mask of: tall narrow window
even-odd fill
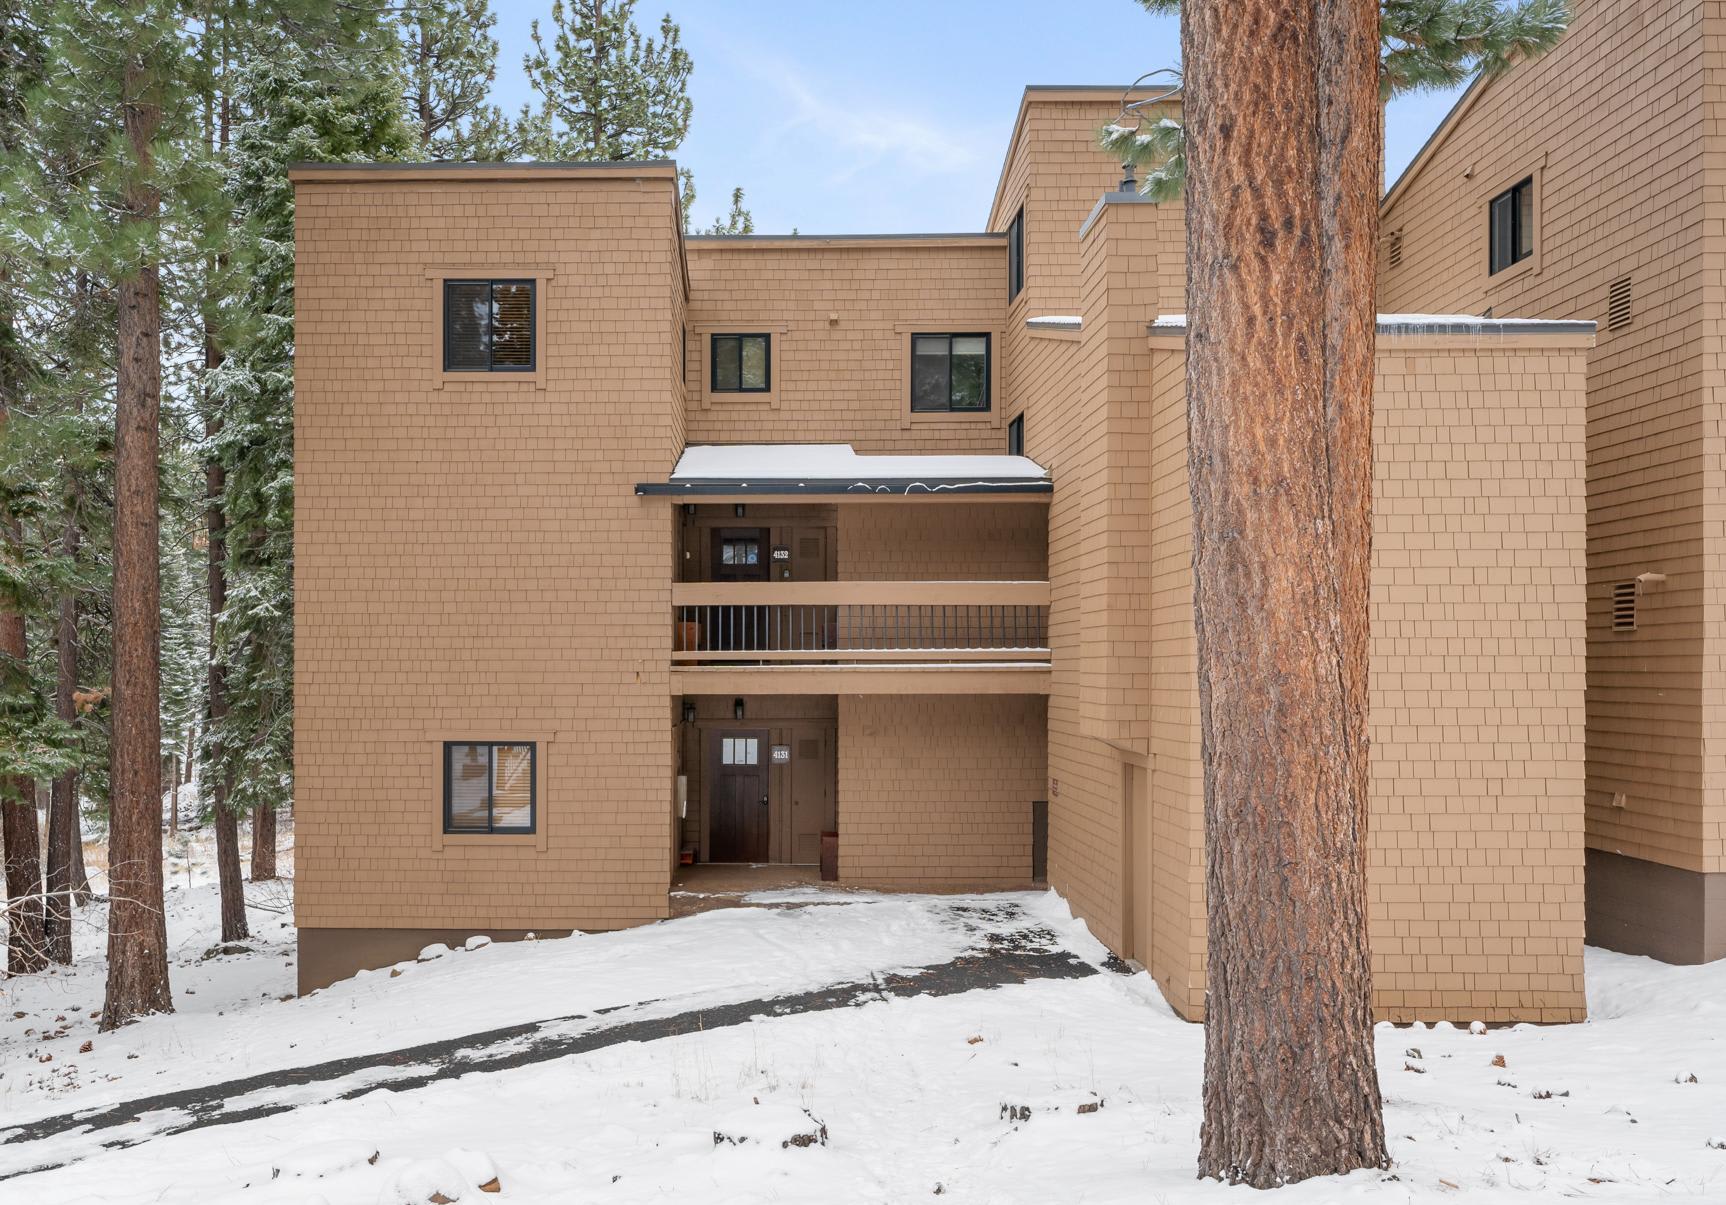
[[[1024,210],[1022,206],[1008,227],[1008,280],[1009,302],[1018,296],[1024,285]]]
[[[911,389],[911,409],[915,412],[986,412],[990,407],[990,336],[986,334],[914,334],[912,338]]]
[[[444,832],[449,833],[534,833],[536,822],[536,745],[532,742],[444,742]]]
[[[531,280],[445,280],[444,285],[444,372],[532,372],[537,364],[534,340],[535,312],[535,282]]]
[[[1024,456],[1024,416],[1022,412],[1009,421],[1007,432],[1008,455]]]
[[[713,334],[711,340],[710,389],[714,392],[769,392],[771,387],[770,334]]]
[[[1489,204],[1489,274],[1494,274],[1533,255],[1535,228],[1533,178],[1529,177],[1494,197]]]

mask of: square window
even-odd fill
[[[911,341],[911,409],[915,412],[984,412],[990,410],[990,336],[986,334],[915,334]]]
[[[713,334],[711,338],[710,391],[715,392],[769,392],[771,384],[771,337],[767,333],[755,334]]]
[[[534,833],[536,820],[536,745],[532,742],[444,742],[445,775],[444,833]]]
[[[531,280],[445,280],[443,301],[444,339],[443,367],[446,372],[532,372],[537,365],[534,342],[535,312],[535,282]]]
[[[1494,197],[1489,204],[1489,274],[1495,274],[1533,255],[1535,226],[1533,177],[1528,177]]]

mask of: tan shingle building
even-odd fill
[[[1052,885],[1116,952],[1145,964],[1184,1016],[1203,1014],[1203,835],[1186,480],[1182,212],[1120,192],[1094,132],[1119,111],[1119,88],[1026,90],[985,233],[915,236],[683,238],[672,164],[317,167],[297,169],[297,902],[304,990],[458,937],[621,927],[667,917],[680,862],[820,866],[843,883],[931,889]],[[1386,317],[1381,324],[1375,441],[1372,919],[1379,1007],[1386,1017],[1563,1020],[1583,1015],[1585,452],[1592,321]]]
[[[1717,403],[1722,395],[1726,198],[1718,182],[1726,147],[1716,119],[1726,15],[1699,0],[1653,5],[1626,0],[1577,0],[1571,30],[1550,54],[1469,91],[1387,195],[1383,210],[1380,285],[1383,306],[1597,321],[1599,342],[1586,356],[1588,641],[1586,765],[1587,931],[1591,943],[1679,962],[1726,957],[1726,747],[1716,738],[1726,721],[1720,657],[1726,572],[1719,507],[1726,485]]]

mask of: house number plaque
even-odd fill
[[[775,763],[788,763],[791,759],[790,754],[791,750],[788,744],[771,746],[771,760]]]

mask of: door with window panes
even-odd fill
[[[710,737],[709,771],[710,775],[709,862],[764,863],[770,859],[770,816],[768,779],[769,733],[766,729],[727,729],[713,732]]]
[[[713,533],[710,566],[715,582],[766,582],[769,574],[769,553],[766,530],[760,528],[716,528]],[[726,606],[717,608],[712,618],[714,630],[708,633],[708,648],[726,650],[752,650],[766,647],[765,607]]]

